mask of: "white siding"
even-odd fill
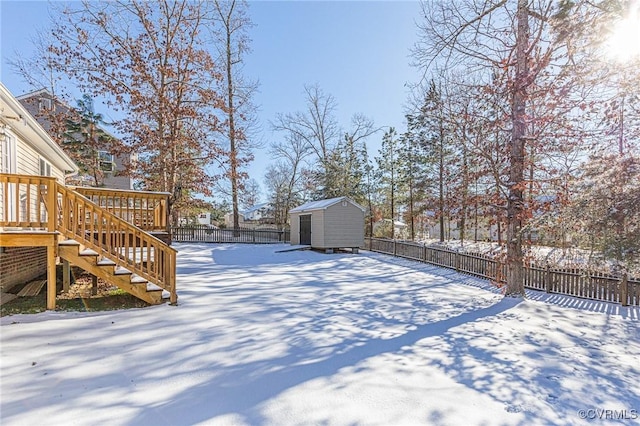
[[[19,138],[17,139],[17,174],[37,176],[40,175],[40,158],[47,158],[42,156],[28,144]],[[64,183],[64,171],[52,165],[51,170],[52,174],[60,183]]]

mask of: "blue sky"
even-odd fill
[[[258,105],[262,139],[267,143],[278,137],[270,131],[269,120],[273,120],[276,114],[297,111],[304,107],[303,85],[318,83],[324,91],[333,95],[338,104],[337,118],[343,126],[348,126],[353,113],[362,113],[372,118],[377,126],[393,126],[401,131],[404,127],[404,107],[408,93],[405,84],[418,80],[418,72],[410,66],[410,49],[416,40],[416,25],[420,9],[418,1],[252,1],[249,11],[255,26],[252,30],[252,53],[246,58],[245,75],[261,83],[254,102]],[[2,61],[0,79],[14,94],[18,95],[31,90],[7,65],[7,60],[15,50],[27,52],[32,50],[31,40],[38,28],[49,27],[48,1],[11,1],[1,0],[0,7]],[[256,152],[256,160],[249,170],[250,175],[262,185],[265,167],[272,161],[264,149]],[[382,135],[370,137],[368,148],[371,154],[377,153]],[[110,111],[99,111],[108,117]]]

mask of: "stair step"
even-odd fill
[[[104,280],[113,284],[135,296],[151,304],[161,304],[167,296],[168,292],[156,285],[151,283],[146,279],[123,266],[117,258],[110,259],[96,251],[88,248],[85,245],[74,240],[59,241],[59,251],[60,257],[75,265],[80,267]],[[136,249],[136,253],[133,258],[137,260],[137,267],[144,267],[145,262],[153,261],[153,256],[148,256],[152,259],[147,260],[148,251]]]
[[[135,274],[132,274],[130,281],[133,284],[143,284],[148,283],[148,281],[142,277],[139,276]]]
[[[114,272],[115,275],[128,275],[132,274],[132,272],[125,268],[121,266],[117,266]]]
[[[84,249],[78,254],[81,256],[97,256],[100,254],[95,251],[91,249]]]

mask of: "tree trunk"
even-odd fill
[[[410,224],[410,228],[411,240],[414,241],[415,239],[415,235],[414,214],[414,209],[413,188],[413,182],[414,181],[410,180],[409,191],[409,204]]]
[[[528,0],[518,0],[516,46],[516,71],[512,97],[512,135],[510,143],[509,158],[510,163],[508,197],[507,204],[507,277],[505,296],[520,297],[524,295],[522,236],[523,212],[524,208],[523,199],[524,161],[526,126],[525,120],[527,97],[529,29],[528,20]]]
[[[440,236],[440,240],[442,243],[445,239],[445,228],[444,205],[445,201],[444,192],[444,155],[441,141],[440,153],[439,170],[439,218]]]
[[[233,227],[236,231],[239,227],[238,189],[238,174],[237,155],[235,135],[235,122],[234,95],[232,75],[232,64],[231,51],[232,47],[231,32],[227,26],[226,52],[227,96],[227,102],[229,125],[228,134],[230,146],[230,176],[232,197]],[[230,17],[227,25],[230,25]]]

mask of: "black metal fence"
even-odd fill
[[[257,244],[288,243],[290,240],[290,230],[261,229],[219,229],[203,225],[191,225],[193,226],[171,227],[172,242],[199,242],[222,243],[244,243]]]
[[[526,288],[602,301],[618,303],[625,305],[640,306],[640,279],[636,277],[618,276],[600,272],[574,268],[570,269],[557,268],[546,265],[537,265],[532,263],[524,267],[524,279]],[[444,248],[431,247],[418,243],[384,239],[366,238],[364,248],[373,251],[419,261],[456,270],[456,271],[491,280],[500,285],[505,283],[506,273],[506,266],[500,261],[482,254],[464,253]]]

